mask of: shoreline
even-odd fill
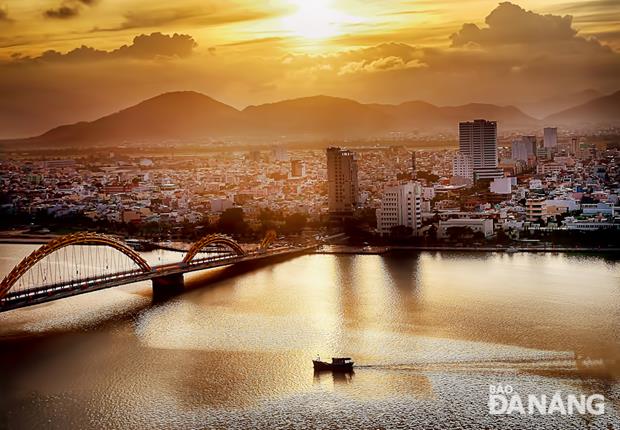
[[[567,253],[620,253],[620,247],[579,247],[557,246],[552,245],[538,246],[499,245],[497,246],[467,246],[445,245],[396,245],[374,246],[328,245],[324,245],[312,253],[317,254],[346,254],[369,255],[381,255],[396,251],[426,251],[431,252],[435,251],[460,252],[491,252],[514,253],[524,252],[533,253],[558,252]],[[44,235],[28,235],[0,236],[0,244],[29,244],[42,245],[60,236],[61,235],[48,234]],[[179,252],[180,249],[173,248],[166,246],[156,246],[156,248],[171,250]]]
[[[328,249],[324,248],[316,250],[314,254],[345,254],[368,255],[381,255],[396,251],[426,251],[431,252],[435,251],[460,252],[498,252],[511,254],[520,252],[537,253],[620,253],[620,248],[603,248],[581,247],[551,246],[542,246],[538,247],[528,246],[523,247],[513,246],[484,246],[480,247],[466,246],[452,246],[448,245],[436,246],[393,245],[379,246],[366,246],[366,247],[342,245],[329,245]]]

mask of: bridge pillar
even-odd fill
[[[180,293],[184,291],[184,279],[182,273],[177,273],[179,274],[175,274],[158,277],[152,279],[153,293],[153,298],[156,299],[169,297]]]

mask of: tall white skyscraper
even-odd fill
[[[358,201],[358,176],[357,159],[355,153],[335,147],[329,147],[327,151],[328,200],[329,214],[335,217],[351,215]]]
[[[389,235],[393,227],[400,226],[411,227],[413,235],[417,235],[418,231],[421,227],[421,204],[422,186],[417,182],[409,182],[395,186],[391,186],[384,189],[381,206],[376,212],[378,232],[382,235]]]
[[[553,148],[557,146],[557,128],[553,127],[548,127],[544,128],[544,147],[547,148]]]
[[[459,123],[459,153],[471,157],[474,179],[490,179],[503,176],[503,171],[497,168],[498,164],[497,137],[497,123],[494,121],[487,121],[483,119],[477,119],[477,120]]]

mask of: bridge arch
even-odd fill
[[[238,255],[241,256],[246,254],[246,253],[237,242],[228,236],[220,234],[209,234],[196,241],[187,252],[183,260],[184,263],[189,264],[195,257],[199,253],[206,247],[212,245],[225,245]]]
[[[80,232],[59,237],[47,243],[36,250],[26,257],[4,278],[0,284],[0,299],[4,297],[11,289],[15,283],[37,263],[60,249],[71,245],[92,244],[108,246],[115,249],[131,259],[144,272],[149,272],[152,270],[150,266],[144,258],[130,247],[120,240],[108,235],[89,232]]]
[[[265,236],[261,242],[259,246],[260,251],[261,250],[265,250],[276,240],[277,236],[277,234],[275,230],[271,229],[266,232]]]

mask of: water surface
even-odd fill
[[[12,428],[272,428],[276,427],[321,428],[551,428],[620,428],[620,368],[620,263],[612,258],[555,254],[430,253],[385,255],[309,255],[246,272],[229,267],[186,276],[189,291],[168,301],[152,304],[149,283],[130,285],[0,314],[1,384],[0,426]],[[600,393],[606,396],[606,413],[601,416],[489,416],[487,407],[489,384],[510,383],[521,394],[566,393],[583,394]],[[359,365],[353,375],[314,374],[310,360],[318,354],[324,357],[351,355]],[[0,270],[3,274],[35,247],[29,245],[0,245]],[[179,253],[156,252],[144,254],[151,262],[180,260]]]

